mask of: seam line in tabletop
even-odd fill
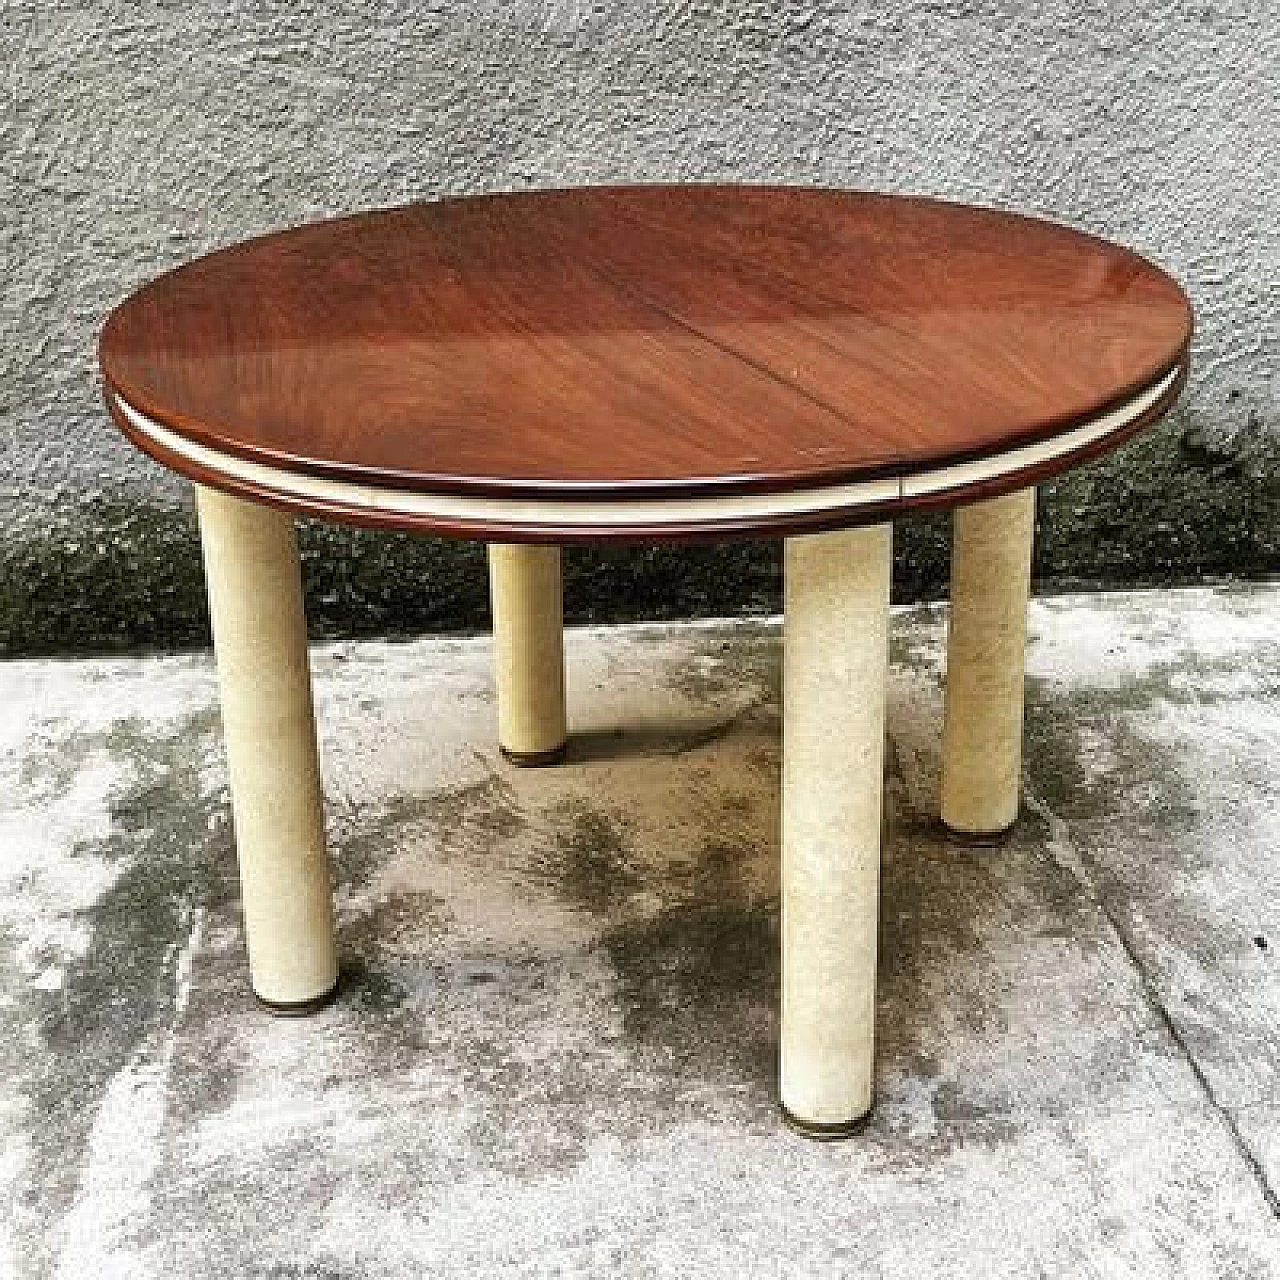
[[[698,524],[777,520],[885,507],[890,517],[896,504],[922,495],[938,494],[1025,471],[1060,456],[1069,455],[1121,429],[1157,405],[1183,372],[1180,364],[1138,396],[1076,429],[1049,440],[981,459],[910,476],[895,476],[783,493],[688,498],[566,499],[562,498],[480,497],[385,488],[282,470],[223,453],[190,440],[151,420],[113,390],[114,406],[137,434],[171,456],[217,476],[261,491],[263,498],[316,506],[338,503],[355,512],[417,520],[472,524],[479,529],[522,526],[589,535],[595,529],[661,529],[673,532]]]
[[[1115,388],[1107,397],[1083,411],[1045,419],[1012,448],[1048,440],[1064,429],[1073,430],[1068,424],[1084,425],[1111,411],[1125,407],[1170,371],[1186,363],[1192,323],[1190,304],[1183,298],[1188,324],[1176,357],[1168,364],[1157,365],[1132,381]],[[771,375],[778,384],[803,394],[813,403],[830,410],[843,421],[854,426],[837,405],[828,405],[821,397],[787,381],[772,368],[724,344],[678,316],[639,288],[622,284],[597,266],[595,272],[642,302],[647,302],[674,322],[722,350],[739,358],[748,366]],[[772,263],[762,269],[759,263],[752,261],[749,274],[751,279],[777,282],[802,291],[810,299],[874,320],[903,337],[901,330],[884,315],[852,303],[846,295],[829,292],[807,280],[801,280]],[[969,212],[991,215],[1054,230],[1139,263],[1146,270],[1162,273],[1152,262],[1132,250],[1081,229],[999,209],[969,206]],[[920,467],[949,466],[996,455],[975,448],[949,457],[920,458]],[[953,208],[953,202],[925,196],[902,197],[860,192],[858,196],[893,200],[904,199],[910,204]],[[624,212],[623,219],[649,231],[658,230],[649,221]],[[822,345],[839,356],[840,348],[820,340]],[[827,483],[838,483],[839,477],[832,476]]]
[[[748,355],[692,324],[663,304],[634,286],[623,282],[594,263],[582,263],[586,270],[620,294],[652,310],[685,332],[763,375],[776,385],[830,414],[847,427],[857,426],[841,410],[810,390],[784,378],[767,364]]]

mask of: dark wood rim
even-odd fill
[[[1184,355],[1173,382],[1153,405],[1115,431],[1044,462],[944,490],[888,500],[871,505],[764,518],[759,517],[681,524],[568,526],[538,523],[503,523],[419,517],[291,495],[195,464],[135,428],[114,403],[110,388],[106,389],[107,407],[118,427],[135,446],[169,469],[179,472],[195,483],[301,516],[358,526],[476,540],[569,545],[600,543],[688,543],[791,536],[887,522],[909,513],[944,509],[1034,486],[1052,476],[1108,452],[1160,418],[1173,406],[1185,384],[1189,369]]]

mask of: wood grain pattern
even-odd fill
[[[107,389],[173,432],[223,453],[301,474],[417,491],[535,498],[594,497],[604,500],[786,491],[915,472],[1003,452],[1071,430],[1184,364],[1192,324],[1189,303],[1171,278],[1128,250],[1039,220],[926,200],[796,188],[682,186],[605,188],[474,197],[366,214],[272,235],[198,260],[144,287],[109,316],[99,349]],[[169,457],[166,461],[207,484],[219,481]]]

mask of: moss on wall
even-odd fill
[[[1180,409],[1171,419],[1118,454],[1063,476],[1042,489],[1036,559],[1038,591],[1084,586],[1176,584],[1204,578],[1280,574],[1280,467],[1262,446],[1251,448],[1247,435],[1230,453],[1207,446],[1192,414]],[[191,505],[139,502],[99,499],[82,514],[84,533],[48,526],[41,535],[0,548],[0,655],[69,654],[205,645],[208,635],[198,535]],[[305,522],[300,535],[311,632],[317,638],[481,630],[489,624],[484,548],[480,545]],[[687,547],[577,548],[565,553],[566,617],[572,622],[604,622],[776,612],[780,606],[780,555],[776,541]],[[913,602],[946,594],[949,519],[935,516],[899,521],[895,530],[895,599]]]

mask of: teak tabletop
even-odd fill
[[[100,341],[108,402],[118,424],[137,445],[197,482],[299,512],[382,526],[520,542],[787,534],[881,521],[907,509],[960,503],[1021,488],[1117,444],[1170,407],[1184,378],[1192,311],[1173,279],[1130,250],[1041,220],[925,199],[799,188],[739,186],[640,186],[503,194],[408,206],[305,226],[214,253],[151,282],[111,313]]]

